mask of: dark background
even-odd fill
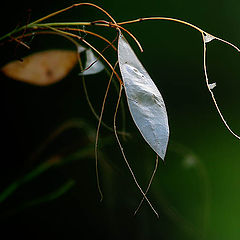
[[[78,67],[74,69],[67,77],[58,83],[47,87],[37,87],[9,79],[1,74],[1,126],[0,193],[16,180],[21,178],[46,161],[55,157],[70,160],[49,169],[21,186],[0,205],[0,226],[9,236],[17,233],[19,237],[38,239],[45,237],[72,239],[89,239],[95,237],[99,239],[186,239],[236,240],[240,238],[240,185],[240,152],[239,141],[230,134],[221,122],[205,85],[202,60],[203,50],[200,34],[189,27],[172,22],[158,21],[137,23],[127,26],[143,45],[144,53],[140,53],[132,40],[128,39],[162,94],[167,107],[171,134],[165,164],[161,162],[148,196],[160,215],[158,220],[145,202],[135,218],[133,214],[140,200],[141,196],[126,167],[113,133],[102,128],[100,134],[100,178],[105,200],[100,204],[96,185],[95,164],[93,154],[94,135],[97,123],[87,104],[84,95]],[[104,1],[94,1],[108,11],[117,21],[121,21],[150,16],[164,16],[178,18],[192,23],[211,33],[239,46],[240,33],[239,2],[235,0],[209,1],[140,1]],[[210,82],[218,82],[214,92],[227,121],[236,132],[240,133],[239,90],[239,54],[227,45],[214,41],[208,44],[208,69]],[[25,1],[16,3],[5,2],[1,9],[1,36],[16,27],[38,18],[76,2],[72,1],[53,1],[29,2]],[[143,140],[132,122],[124,97],[127,131],[131,134],[131,138],[122,139],[124,148],[141,186],[146,187],[154,166],[155,155]],[[31,50],[12,44],[1,45],[1,66],[11,60],[22,57],[33,52],[53,48],[73,49],[72,44],[58,37],[36,37],[30,42]],[[99,113],[108,78],[107,74],[103,72],[97,75],[86,77],[89,95],[95,107]],[[89,21],[107,18],[94,8],[83,6],[56,17],[50,21]],[[57,128],[73,118],[80,122],[81,129],[74,127],[63,132],[39,152],[37,152],[44,142]],[[111,126],[117,98],[117,94],[113,86],[103,120]],[[67,192],[51,200],[37,202],[69,181],[75,183]],[[109,39],[115,38],[115,31],[110,29],[98,29],[93,27],[88,29],[103,34]],[[89,41],[100,49],[106,45],[87,35]],[[74,153],[85,150],[89,148],[85,157],[76,157]],[[106,53],[110,60],[115,61],[111,50]],[[119,128],[122,126],[120,113],[118,120]]]

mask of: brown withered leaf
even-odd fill
[[[22,62],[20,61],[14,61],[9,63],[2,67],[1,71],[10,78],[32,84],[40,86],[46,86],[54,83],[59,81],[65,77],[71,70],[77,62],[77,52],[69,50],[49,50],[41,52],[35,53],[24,58]]]

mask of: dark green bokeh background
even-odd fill
[[[35,239],[46,237],[72,239],[89,239],[93,237],[100,239],[186,239],[236,240],[240,238],[240,161],[240,143],[226,129],[220,119],[209,96],[204,80],[202,61],[203,50],[200,34],[191,28],[176,23],[159,21],[132,24],[127,27],[140,41],[144,49],[144,54],[140,53],[133,42],[129,39],[141,60],[163,95],[167,108],[171,133],[165,164],[160,163],[158,171],[149,194],[149,198],[159,213],[161,219],[157,219],[146,203],[135,218],[133,213],[141,198],[140,194],[131,177],[122,157],[113,134],[102,129],[101,134],[101,146],[100,175],[105,200],[100,204],[96,186],[94,158],[90,156],[49,170],[21,187],[0,206],[1,216],[0,228],[7,231],[9,237],[17,232],[19,236]],[[20,178],[43,162],[56,155],[67,156],[92,144],[91,135],[98,125],[89,108],[84,97],[81,81],[78,75],[79,69],[75,68],[68,77],[56,84],[45,88],[32,86],[9,79],[1,75],[1,128],[2,142],[1,146],[0,189],[2,190],[15,180]],[[239,46],[240,34],[239,1],[234,0],[210,1],[155,1],[105,1],[94,1],[112,14],[117,21],[121,21],[150,16],[165,16],[179,18],[192,23],[215,35],[230,41]],[[231,48],[219,42],[211,42],[208,46],[208,69],[210,81],[218,83],[214,93],[228,122],[236,132],[240,133],[239,90],[239,54]],[[24,1],[14,4],[6,2],[1,8],[1,35],[13,29],[16,25],[25,23],[28,15],[28,9],[32,9],[31,19],[35,19],[76,2],[76,1],[51,1],[28,2]],[[127,120],[127,130],[132,137],[122,143],[141,185],[145,188],[154,165],[155,157],[151,150],[144,142],[133,124],[126,106]],[[53,36],[33,39],[30,52],[17,45],[1,45],[1,66],[8,61],[35,51],[53,48],[72,48],[72,44]],[[36,160],[30,160],[30,156],[38,147],[58,126],[72,118],[80,118],[90,126],[90,141],[82,130],[73,129],[65,132],[46,148]],[[90,96],[98,112],[107,82],[107,75],[103,73],[86,78]],[[53,21],[80,21],[103,19],[104,15],[89,7],[81,7],[53,19]],[[29,207],[23,207],[25,203],[54,191],[71,178],[76,183],[70,190],[57,199]],[[117,94],[112,90],[104,120],[111,125]],[[104,34],[110,39],[114,38],[114,30],[101,29],[97,32]],[[105,47],[98,41],[88,38],[100,48]],[[119,115],[119,127],[121,124],[121,115]]]

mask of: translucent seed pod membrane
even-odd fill
[[[135,123],[142,135],[145,140],[156,153],[164,160],[168,143],[169,136],[169,132],[168,119],[166,108],[162,97],[158,89],[145,69],[139,60],[124,36],[121,34],[119,35],[118,50],[118,58],[120,70],[122,77],[125,91],[130,112]]]

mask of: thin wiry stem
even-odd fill
[[[121,111],[122,121],[121,119],[122,126],[122,130],[120,131],[121,133],[125,133],[125,134],[122,134],[123,140],[126,140],[126,136],[130,135],[128,134],[126,134],[126,115],[125,110],[125,105],[122,99],[121,99],[120,103]],[[113,81],[114,87],[115,85],[116,92],[119,92],[119,86],[116,81]],[[117,132],[119,133],[119,131]]]
[[[117,23],[118,27],[119,26],[127,24],[135,23],[144,21],[153,20],[162,20],[171,21],[183,24],[195,29],[201,33],[202,34],[206,34],[210,35],[216,39],[217,40],[224,42],[224,43],[229,45],[236,49],[239,53],[240,51],[240,49],[233,44],[227,41],[208,33],[200,28],[192,24],[182,20],[168,17],[147,17],[143,18],[139,18],[134,20],[131,20],[123,22]]]
[[[36,24],[31,27],[33,28],[42,27],[46,28],[49,27],[53,27],[57,29],[59,29],[59,27],[64,26],[65,29],[67,25],[68,26],[89,26],[94,25],[92,26],[109,27],[115,28],[118,30],[122,29],[124,31],[135,41],[139,48],[142,53],[143,51],[143,49],[140,43],[134,35],[128,30],[123,27],[118,25],[114,23],[103,20],[95,20],[97,21],[89,22],[62,22],[46,23]]]
[[[74,4],[70,6],[65,8],[52,13],[48,15],[37,20],[30,24],[28,25],[31,25],[41,22],[45,20],[61,13],[69,10],[75,7],[82,6],[84,5],[91,6],[98,9],[108,16],[116,25],[116,21],[114,19],[108,12],[97,5],[90,3],[77,3],[79,4]]]
[[[203,32],[203,30],[196,26],[192,24],[182,20],[173,18],[165,17],[147,17],[143,18],[140,18],[133,20],[117,23],[117,25],[121,26],[122,25],[134,23],[150,20],[164,20],[177,22],[182,24],[187,25],[199,31],[199,32]]]
[[[99,117],[96,112],[89,98],[88,92],[86,86],[84,75],[80,76],[82,77],[83,87],[87,102],[94,116],[99,120]],[[58,32],[49,31],[46,31],[42,32],[34,32],[34,34],[50,34],[59,35],[66,38],[74,43],[77,49],[78,49],[79,45],[80,46],[78,42],[73,39],[73,38],[69,36]],[[82,62],[79,54],[77,54],[79,66],[81,71],[83,70]],[[103,122],[102,121],[102,125],[106,128],[111,131],[115,131],[112,128]],[[25,34],[24,37],[27,37],[32,35],[32,33],[27,33],[29,34]],[[20,38],[24,38],[21,36],[20,36],[16,39]],[[119,133],[122,134],[124,133]]]
[[[204,73],[207,86],[208,89],[211,95],[212,99],[214,103],[218,113],[221,118],[221,119],[226,127],[232,135],[236,137],[236,138],[240,140],[240,136],[239,136],[234,132],[233,131],[227,123],[216,101],[214,94],[209,85],[209,83],[207,71],[206,56],[206,42],[204,37],[204,33],[202,34],[203,40],[203,46],[204,44],[203,51],[204,49],[203,57],[203,61]]]
[[[116,24],[116,22],[112,16],[105,10],[100,7],[99,6],[92,3],[77,3],[79,4],[74,4],[70,6],[52,13],[37,20],[24,26],[17,28],[1,37],[0,36],[0,41],[10,36],[23,30],[26,31],[27,28],[31,28],[36,24],[59,14],[69,10],[75,7],[84,6],[91,6],[95,8],[96,8],[102,12],[110,18],[112,22]],[[90,24],[91,26],[91,23]]]
[[[99,117],[94,108],[90,100],[89,95],[88,93],[86,84],[84,75],[81,75],[83,87],[84,92],[86,99],[91,111],[92,111],[93,115],[95,116],[98,121],[99,119]],[[79,54],[76,56],[78,56],[78,60],[80,69],[80,71],[83,71],[83,67],[81,59]],[[111,131],[115,131],[113,129],[102,121],[102,123],[101,124],[107,129]],[[78,48],[79,44],[77,47]]]
[[[65,34],[53,31],[40,31],[42,32],[38,32],[28,33],[23,36],[22,35],[17,37],[16,40],[31,36],[34,34],[52,34],[61,36],[66,38],[72,42],[73,42],[77,49],[78,49],[79,45],[80,44],[71,37]],[[93,114],[96,118],[98,121],[99,119],[99,117],[94,108],[90,100],[87,89],[85,80],[84,75],[82,75],[82,79],[83,87],[87,102]],[[112,128],[102,121],[101,122],[101,123],[104,127],[110,131],[114,132],[114,130]],[[79,54],[77,54],[79,65],[82,72],[83,69],[81,60]],[[114,43],[116,38],[111,42],[109,42],[110,43],[102,52],[106,50],[111,44],[112,47],[116,47],[112,44]],[[118,134],[125,136],[129,135],[123,130],[124,131],[118,131]],[[89,30],[88,33],[90,33]],[[81,30],[84,31],[86,30]],[[108,39],[107,41],[108,43]],[[91,67],[90,65],[89,67]]]
[[[55,29],[66,31],[75,31],[82,32],[92,35],[101,39],[110,45],[113,49],[114,51],[118,50],[116,48],[113,44],[113,43],[109,41],[109,40],[102,36],[93,32],[86,30],[79,29],[75,28],[65,27],[56,27]],[[46,29],[46,27],[41,27],[41,26],[40,24],[38,28],[39,28],[42,29],[40,28]]]
[[[228,45],[229,45],[235,49],[239,52],[240,52],[240,49],[238,47],[231,43],[227,41],[217,37],[215,37],[215,39],[220,41]]]
[[[96,112],[93,106],[89,97],[89,96],[84,75],[81,75],[82,79],[83,87],[87,102],[90,108],[90,109],[97,120],[99,121],[99,116]],[[102,121],[101,120],[101,125],[105,127],[108,130],[112,132],[114,132],[114,129]],[[123,131],[118,131],[118,134],[123,136],[125,137],[129,135],[129,134],[125,132],[125,129],[121,130]]]
[[[109,80],[104,97],[102,105],[101,112],[99,118],[96,134],[95,145],[95,166],[96,172],[97,184],[100,195],[100,202],[101,200],[102,202],[103,196],[101,188],[99,179],[98,166],[98,145],[99,133],[102,120],[104,110],[106,101],[110,86],[114,73],[112,71],[112,73]],[[119,62],[117,61],[114,66],[114,70]]]
[[[145,194],[146,196],[149,190],[154,177],[157,169],[158,167],[158,161],[159,163],[158,159],[158,155],[157,154],[156,158],[154,170],[149,181],[147,188],[145,192]],[[142,204],[144,200],[144,197],[143,197],[137,208],[134,213],[134,215],[136,215]]]
[[[127,166],[131,174],[136,185],[142,194],[144,198],[148,203],[151,208],[157,217],[159,218],[159,216],[155,209],[154,208],[151,203],[146,196],[139,184],[128,161],[126,157],[122,146],[117,133],[116,122],[117,112],[119,105],[121,97],[122,89],[122,85],[120,85],[120,88],[119,95],[118,99],[114,116],[114,130],[117,141],[121,151],[122,155]]]
[[[15,33],[19,32],[23,30],[26,31],[26,29],[30,29],[36,27],[36,25],[45,20],[64,12],[76,7],[83,6],[91,6],[98,9],[99,10],[109,17],[112,22],[113,23],[105,24],[100,24],[101,26],[105,26],[109,27],[114,26],[117,30],[121,31],[119,30],[121,29],[125,31],[132,37],[139,47],[142,52],[143,50],[140,44],[133,34],[131,33],[123,27],[119,26],[118,25],[114,18],[105,10],[99,6],[92,3],[77,3],[79,4],[74,4],[70,6],[52,13],[37,20],[33,22],[14,30],[7,34],[1,37],[0,36],[0,40],[2,40],[8,37],[9,37]],[[73,23],[69,22],[71,23],[45,23],[49,26],[56,26],[59,24],[61,24],[65,26],[74,24],[75,25],[94,25],[94,22],[82,23],[81,22],[77,23]],[[42,24],[42,25],[46,25],[44,24]]]
[[[118,38],[118,33],[117,35],[112,42],[108,42],[110,43],[101,51],[102,55],[112,44],[113,46],[113,44]],[[87,69],[91,68],[91,66],[95,64],[100,58],[100,57],[99,55],[95,61],[94,61],[88,66],[82,71],[84,71],[89,70]],[[117,51],[115,47],[114,45],[115,50]]]
[[[38,35],[45,34],[49,34],[58,35],[66,38],[75,44],[76,47],[80,46],[79,45],[77,41],[76,41],[71,37],[67,35],[53,31],[49,31],[50,30],[46,31],[41,31],[28,33],[23,36],[22,35],[15,38],[17,39],[21,39],[31,36],[35,36],[36,34]]]
[[[104,59],[104,60],[109,66],[114,73],[117,78],[119,81],[122,86],[123,84],[123,83],[121,79],[113,67],[109,62],[98,50],[85,40],[83,38],[82,40],[83,42],[90,47]]]
[[[99,116],[96,112],[93,106],[89,97],[88,91],[87,89],[86,82],[84,76],[85,75],[80,76],[82,77],[82,82],[85,96],[88,104],[90,108],[90,109],[97,120],[99,121]],[[110,131],[114,132],[112,131],[114,131],[110,126],[109,127],[106,123],[102,122],[101,123],[104,127]]]
[[[221,119],[226,127],[230,132],[230,133],[238,139],[240,140],[240,136],[239,136],[235,133],[233,131],[229,126],[223,116],[214,96],[214,94],[209,85],[208,77],[207,73],[206,60],[206,43],[205,36],[208,35],[212,37],[212,38],[220,41],[232,47],[238,51],[239,53],[240,51],[240,49],[233,44],[227,41],[220,38],[214,36],[204,31],[200,28],[188,22],[177,19],[165,17],[150,17],[146,18],[141,18],[133,20],[117,23],[118,26],[122,25],[139,22],[150,20],[164,20],[177,22],[191,27],[195,29],[201,33],[203,39],[204,49],[204,72],[205,78],[207,85],[207,87],[211,95],[211,97],[213,101],[218,113],[221,118]]]
[[[134,35],[129,31],[123,27],[115,23],[114,24],[110,22],[108,22],[104,20],[98,20],[96,21],[90,22],[95,25],[97,23],[105,23],[103,24],[97,25],[99,26],[112,27],[123,30],[124,31],[130,36],[131,36],[138,46],[141,52],[143,52],[143,49],[140,43]]]
[[[15,38],[11,36],[10,38],[23,46],[28,49],[30,49],[30,47],[25,43],[17,38]],[[24,38],[24,35],[23,36]]]
[[[113,67],[110,63],[103,55],[100,51],[99,51],[93,46],[84,39],[81,37],[75,34],[74,34],[60,30],[59,30],[55,28],[49,27],[49,29],[50,29],[57,32],[68,35],[69,36],[77,38],[83,42],[92,49],[100,56],[101,56],[103,60],[104,60],[114,73],[117,78],[121,84],[123,84],[121,79]]]
[[[125,31],[127,34],[131,36],[138,46],[141,52],[143,52],[143,49],[140,43],[134,35],[129,31],[121,26],[119,26],[116,24],[112,25],[114,24],[111,25],[117,27],[115,28],[120,28],[120,29]]]

